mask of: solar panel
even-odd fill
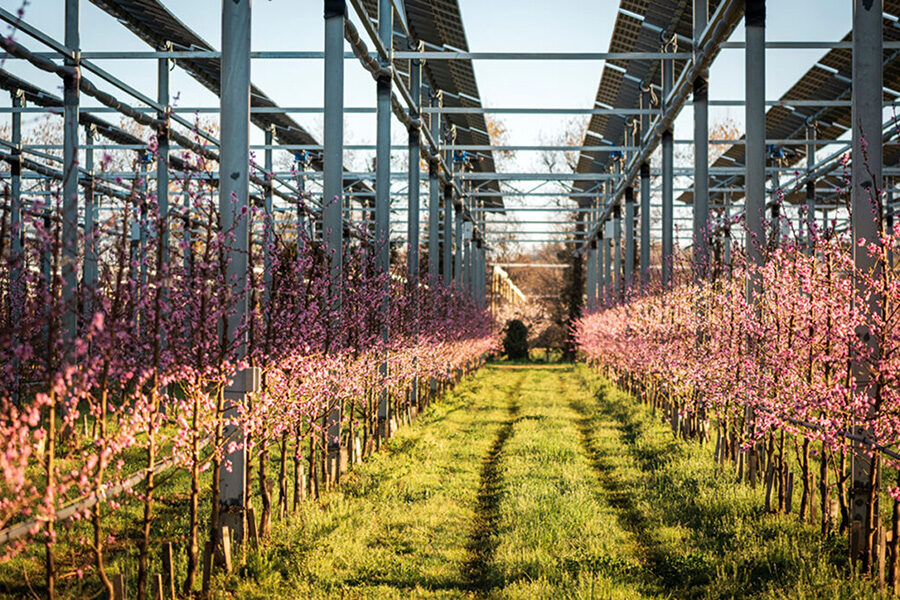
[[[851,100],[852,49],[838,48],[829,51],[814,65],[781,97],[781,101],[820,100]],[[851,127],[851,106],[807,107],[798,107],[793,110],[780,106],[773,106],[766,113],[766,139],[805,139],[807,122],[812,119],[817,121],[817,138],[822,139],[837,139]],[[900,51],[887,48],[884,52],[884,87],[896,90],[900,84]],[[731,146],[712,166],[744,166],[745,148],[742,144]],[[739,175],[725,176],[710,174],[710,187],[718,186],[729,187],[743,185],[743,177]],[[885,18],[883,22],[883,38],[886,43],[900,41],[900,32],[892,20]],[[894,165],[900,160],[900,150],[895,146],[885,146],[883,156],[883,164]],[[793,165],[805,157],[805,148],[799,147],[786,156],[786,165]],[[884,12],[890,14],[900,13],[900,0],[884,0]],[[692,203],[694,194],[688,190],[678,197],[681,202]],[[802,194],[796,194],[786,198],[790,202],[802,202],[806,196]],[[743,193],[733,192],[731,198],[735,200],[742,198]],[[849,32],[841,41],[852,42],[852,36]],[[893,96],[885,94],[885,100],[893,100]]]
[[[469,50],[461,15],[457,0],[404,0],[403,4],[409,28],[416,40],[436,49],[447,48],[464,51]],[[482,108],[480,96],[471,59],[466,59],[425,61],[423,68],[423,80],[429,82],[433,89],[444,91],[443,102],[444,107],[465,107]],[[491,145],[486,122],[483,113],[443,114],[444,121],[457,125],[457,143],[463,145]],[[502,209],[503,203],[498,182],[491,181],[482,186],[481,190],[486,192],[495,191],[498,196],[484,196],[485,206]],[[477,152],[478,159],[472,167],[477,172],[493,173],[496,169],[492,152]],[[370,19],[377,20],[377,0],[362,0]],[[394,35],[394,50],[407,50],[407,42],[403,36]]]
[[[164,49],[167,42],[173,43],[175,50],[191,50],[214,51],[213,47],[185,25],[157,0],[91,0],[95,5],[116,18],[153,48]],[[262,130],[274,126],[275,138],[278,143],[286,145],[317,145],[315,138],[286,113],[282,112],[251,113],[251,121]],[[220,60],[216,58],[179,58],[178,64],[203,85],[218,96],[220,89]],[[277,108],[277,104],[260,89],[251,85],[251,107]],[[317,156],[311,162],[314,169],[321,170],[322,164]]]
[[[690,0],[621,0],[608,52],[660,52],[664,37],[671,37],[672,33],[689,40],[692,35],[692,4]],[[596,103],[622,108],[640,108],[641,82],[659,85],[660,61],[636,60],[623,61],[611,60],[604,65],[596,97]],[[629,118],[624,115],[593,115],[587,129],[593,135],[585,136],[584,145],[617,145],[623,143],[626,122]],[[577,173],[588,173],[602,171],[608,158],[608,154],[582,150],[578,160]],[[675,61],[675,79],[688,61],[680,59]],[[719,4],[719,0],[711,0],[709,8],[711,15]],[[583,190],[591,186],[591,182],[578,182],[575,186]]]

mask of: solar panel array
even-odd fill
[[[766,139],[805,139],[807,124],[811,120],[817,122],[817,138],[835,140],[851,128],[851,106],[791,107],[776,105],[766,111]],[[782,102],[819,100],[828,101],[851,101],[852,50],[848,48],[836,48],[829,51],[780,98]],[[900,90],[900,50],[887,48],[884,52],[884,87],[890,90]],[[745,161],[745,145],[733,145],[713,163],[713,167],[743,168]],[[743,175],[710,175],[710,187],[720,186],[730,188],[743,185]],[[900,42],[900,29],[896,20],[883,18],[883,38],[885,42]],[[806,155],[804,146],[786,147],[783,162],[787,165],[798,164]],[[900,158],[900,149],[896,146],[884,146],[883,161],[886,166],[896,164]],[[884,12],[890,15],[900,15],[900,0],[884,0]],[[843,184],[839,174],[822,179],[825,186],[839,187]],[[680,195],[679,200],[688,203],[693,202],[693,192],[687,191]],[[802,202],[806,193],[799,193],[788,197],[788,201]],[[885,91],[884,97],[886,101],[896,100],[900,95]],[[743,198],[743,192],[732,192],[732,200]],[[852,36],[849,32],[841,41],[852,42]]]
[[[111,15],[155,49],[164,51],[166,42],[171,42],[176,50],[190,50],[213,51],[213,47],[185,25],[157,0],[90,0]],[[250,120],[262,129],[275,125],[275,136],[280,144],[313,145],[318,142],[286,113],[253,113]],[[218,96],[220,89],[220,60],[216,58],[180,58],[177,63],[208,89]],[[251,107],[276,108],[277,104],[256,86],[251,86]]]
[[[457,0],[404,0],[403,4],[409,29],[416,42],[424,42],[426,50],[469,50],[461,15]],[[480,96],[471,59],[466,59],[424,61],[423,80],[435,90],[443,90],[443,106],[448,107],[482,108]],[[491,145],[486,120],[483,113],[443,114],[443,120],[457,126],[457,145]],[[488,173],[496,171],[493,154],[488,151],[476,153],[476,160],[471,167],[476,171]],[[495,191],[499,195],[480,197],[488,207],[501,208],[503,204],[498,182],[489,181],[479,189],[485,192]],[[363,5],[372,21],[377,21],[378,11],[378,0],[364,0]],[[394,50],[409,51],[408,42],[402,35],[394,34]],[[402,70],[401,75],[408,84],[407,74]]]
[[[676,36],[676,50],[689,50],[692,33],[692,0],[622,0],[617,16],[608,52],[661,52],[664,40]],[[598,108],[640,108],[641,85],[660,85],[660,60],[616,60],[606,61],[602,72],[595,102]],[[617,145],[623,142],[627,115],[592,115],[583,145],[589,146]],[[579,158],[577,172],[588,173],[602,171],[609,158],[609,154],[583,150]],[[688,61],[680,59],[675,61],[675,79]],[[711,16],[719,4],[719,0],[711,0],[709,10]],[[581,182],[578,187],[588,189],[590,182]]]

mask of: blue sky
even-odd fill
[[[459,0],[470,49],[474,51],[539,51],[598,52],[607,51],[619,0]],[[475,61],[475,70],[483,104],[495,107],[591,107],[602,70],[601,61]],[[253,0],[253,48],[257,50],[320,50],[323,45],[322,0]],[[851,22],[851,0],[772,0],[768,1],[767,40],[836,41],[848,32]],[[258,60],[252,66],[252,81],[283,106],[321,106],[323,74],[320,61]],[[148,50],[146,44],[87,0],[82,0],[82,50]],[[768,51],[767,98],[776,99],[806,71],[826,50],[772,50]],[[183,22],[218,49],[220,41],[220,0],[163,0]],[[723,50],[710,72],[710,99],[735,99],[743,97],[743,53],[739,50]],[[504,116],[512,144],[534,144],[561,131],[568,117],[561,116]],[[148,95],[155,96],[156,66],[153,61],[97,61],[100,65]],[[31,0],[24,19],[62,42],[63,36],[63,0]],[[374,106],[375,87],[371,77],[354,61],[346,61],[346,106]],[[172,74],[171,91],[179,94],[180,106],[218,106],[217,98],[177,68]],[[374,115],[352,115],[347,118],[347,143],[374,143]],[[60,81],[17,61],[9,61],[5,68],[60,94]],[[743,108],[712,107],[711,122],[728,116],[742,123]],[[691,112],[687,107],[676,125],[675,138],[691,137]],[[294,118],[317,135],[320,130],[320,116],[297,113]],[[510,170],[528,170],[537,164],[536,156],[521,152]],[[22,0],[0,0],[0,6],[12,12],[19,8]],[[16,38],[34,49],[46,50],[19,33]],[[395,141],[399,144],[405,135],[395,120]],[[743,25],[738,27],[732,40],[743,40]],[[254,130],[251,142],[261,143],[262,133]]]

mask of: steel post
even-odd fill
[[[886,180],[886,194],[884,204],[885,230],[887,234],[893,234],[894,228],[894,215],[893,190],[896,179],[892,176]],[[894,243],[891,243],[886,250],[886,263],[885,268],[893,270],[894,266]]]
[[[89,323],[93,317],[94,307],[94,299],[98,278],[98,207],[94,193],[94,144],[95,126],[91,125],[85,127],[85,170],[89,181],[84,187],[84,224],[83,228],[84,244],[84,257],[82,279],[85,307],[84,314]]]
[[[419,271],[420,186],[420,122],[419,109],[421,101],[421,61],[415,59],[410,61],[410,87],[409,91],[413,101],[413,108],[410,116],[414,119],[415,126],[410,126],[408,140],[409,145],[408,152],[408,198],[407,263],[408,281],[411,290],[416,290],[418,285]]]
[[[479,199],[475,201],[479,210],[475,216],[480,232],[480,236],[476,242],[476,270],[475,279],[476,298],[478,301],[478,305],[482,310],[486,308],[486,249],[484,244],[484,240],[486,224],[486,214],[483,209],[484,207],[484,200]]]
[[[139,167],[138,166],[139,185],[137,235],[138,243],[139,279],[139,288],[137,292],[140,298],[147,291],[148,273],[147,246],[148,238],[148,194],[149,190],[148,163],[150,159],[149,151],[138,151]],[[143,315],[141,315],[140,327],[144,328]]]
[[[471,250],[473,225],[470,221],[464,221],[463,226],[462,266],[462,288],[468,293],[472,293],[472,254]]]
[[[326,253],[330,260],[330,280],[329,285],[332,331],[336,337],[340,329],[343,230],[342,223],[343,172],[344,43],[344,20],[346,13],[345,0],[324,0],[325,30],[323,168],[323,183],[322,220]]]
[[[595,310],[597,303],[596,269],[597,253],[596,241],[592,241],[588,248],[586,260],[586,302],[588,310]]]
[[[745,252],[749,266],[746,288],[746,300],[758,314],[758,296],[762,290],[759,274],[753,272],[754,266],[761,266],[765,259],[765,239],[764,218],[766,192],[765,99],[765,0],[745,0],[745,128]],[[755,427],[755,412],[749,404],[745,409],[744,420],[744,434],[752,437]],[[758,456],[754,445],[747,454],[748,473],[758,471]]]
[[[674,213],[673,209],[674,165],[674,141],[671,128],[662,133],[661,143],[662,149],[662,244],[661,251],[662,283],[665,288],[671,287],[673,274],[674,260]],[[663,105],[673,86],[674,60],[664,60],[662,62],[662,71]]]
[[[454,234],[455,238],[454,242],[455,248],[453,256],[453,270],[454,276],[453,280],[458,289],[461,289],[463,284],[462,262],[463,254],[463,214],[461,205],[454,207]]]
[[[603,246],[605,242],[603,234],[603,229],[601,228],[601,234],[595,246],[595,275],[594,279],[596,288],[595,295],[598,309],[601,306],[605,299],[604,277],[603,272],[604,265],[603,260]],[[594,220],[595,226],[598,222],[603,208],[603,199],[601,195],[593,199]],[[601,192],[605,184],[601,184]]]
[[[807,143],[806,152],[807,175],[808,179],[806,183],[806,202],[805,213],[806,221],[805,226],[807,247],[811,253],[814,247],[816,234],[815,213],[816,198],[815,181],[812,174],[815,169],[815,158],[816,124],[813,120],[812,122],[807,123],[806,136]]]
[[[170,96],[169,73],[169,58],[160,58],[157,62],[158,75],[157,80],[157,102],[166,110],[157,114],[157,119],[163,123],[156,132],[157,137],[156,174],[158,221],[160,225],[159,236],[159,242],[162,248],[162,261],[164,266],[168,264],[169,232],[169,223],[168,219],[169,207],[169,107]]]
[[[620,206],[618,204],[613,207],[613,270],[613,302],[617,303],[623,300],[624,291],[622,278],[623,272],[622,266],[623,262],[622,249],[623,251],[622,236],[622,219]]]
[[[375,261],[376,271],[384,276],[381,293],[379,315],[381,322],[381,341],[386,347],[389,342],[390,286],[390,206],[391,199],[390,190],[391,171],[390,156],[391,132],[391,76],[386,74],[391,67],[390,62],[381,63],[383,70],[376,80],[376,163],[375,186]],[[390,54],[393,47],[393,7],[390,0],[378,0],[378,38]],[[386,391],[382,391],[379,399],[378,416],[380,434],[383,439],[392,436],[392,422],[396,416],[391,413],[390,398]],[[379,367],[380,374],[383,380],[388,377],[389,365],[384,360]]]
[[[611,249],[612,235],[612,223],[608,221],[604,225],[605,231],[601,237],[602,247],[601,251],[602,265],[602,299],[605,307],[613,304],[612,281]]]
[[[730,210],[731,192],[727,191],[723,193],[723,261],[725,266],[729,273],[731,269],[731,248],[732,244],[731,235]]]
[[[20,323],[24,313],[26,288],[24,279],[25,267],[23,206],[21,196],[22,139],[21,112],[12,112],[11,132],[10,189],[10,275],[8,292],[10,303],[11,324]],[[13,402],[17,407],[21,401],[20,390],[20,377],[19,373],[20,359],[16,356],[12,357],[14,373],[12,395]],[[25,107],[24,91],[14,89],[11,93],[13,108]],[[17,346],[20,339],[18,327],[13,332],[14,346]],[[50,202],[49,197],[46,202]]]
[[[486,251],[482,239],[476,240],[476,255],[477,259],[476,280],[476,298],[479,306],[483,311],[486,307],[486,270],[485,266],[486,258]]]
[[[596,257],[596,244],[591,240],[585,253],[585,304],[588,311],[593,310],[596,303],[596,297],[595,274],[594,269]],[[589,232],[593,225],[592,212],[584,213],[585,225],[585,230]],[[588,206],[592,207],[590,200]]]
[[[41,220],[44,231],[49,232],[52,226],[53,204],[52,200],[54,195],[53,180],[49,178],[44,178],[44,189],[46,201],[41,214]],[[51,286],[52,250],[48,244],[41,244],[41,265],[40,267],[42,286]],[[46,334],[47,326],[45,323],[44,328]],[[47,306],[48,312],[51,307]]]
[[[445,287],[449,287],[453,281],[453,216],[454,212],[453,203],[453,188],[450,183],[446,183],[444,187],[444,197],[443,201],[444,213],[443,232],[442,236],[443,268],[443,282]]]
[[[408,200],[407,209],[408,213],[407,246],[407,282],[412,301],[414,320],[418,319],[419,310],[419,260],[420,194],[420,174],[421,82],[422,69],[421,60],[411,59],[409,63],[409,91],[412,102],[410,113],[413,122],[408,129]],[[409,403],[419,409],[418,376],[413,376],[409,391]],[[414,321],[413,325],[414,333],[418,334],[418,323]]]
[[[650,272],[651,246],[651,215],[650,164],[645,162],[640,165],[640,269],[641,290],[645,291],[649,282]],[[638,138],[641,146],[643,146],[643,137],[650,132],[650,114],[641,115],[640,134]],[[647,109],[651,108],[651,94],[649,88],[641,88],[641,109]]]
[[[624,281],[625,289],[629,291],[634,282],[635,242],[634,230],[635,216],[635,208],[634,189],[630,186],[625,189],[625,234],[624,257]]]
[[[295,162],[297,195],[296,218],[297,252],[297,257],[300,261],[306,253],[306,244],[312,236],[312,229],[307,221],[306,208],[306,169],[307,159],[305,153],[299,152]],[[342,203],[344,199],[342,196]]]
[[[11,268],[9,293],[12,301],[12,323],[19,323],[24,309],[24,245],[24,224],[21,191],[22,143],[21,112],[13,112],[11,116],[11,138],[12,143],[10,169],[11,178],[10,201],[11,205],[10,228]],[[25,99],[23,90],[15,90],[11,92],[12,107],[20,108],[25,106]],[[50,203],[49,197],[45,202]]]
[[[752,264],[763,265],[765,240],[764,217],[766,194],[765,99],[765,0],[746,0],[745,11],[746,40],[745,55],[746,99],[745,112],[746,132],[745,149],[746,155],[745,196],[745,251],[748,259]],[[756,275],[751,274],[747,283],[747,302],[754,304],[760,283]]]
[[[856,298],[867,322],[855,330],[860,342],[866,349],[865,356],[855,355],[853,367],[856,389],[868,394],[869,404],[865,409],[869,422],[880,409],[877,383],[871,379],[871,365],[880,359],[881,351],[879,338],[872,330],[873,325],[881,320],[881,295],[865,284],[867,277],[879,282],[884,265],[868,251],[870,245],[880,246],[883,183],[882,178],[883,0],[853,0],[852,111],[851,223],[854,266],[857,274],[854,278],[857,292]],[[854,559],[862,559],[862,573],[868,577],[873,549],[869,545],[878,513],[878,493],[874,494],[873,502],[869,502],[870,490],[879,488],[879,472],[873,463],[871,451],[866,445],[855,443],[852,459],[852,484],[850,492],[850,513],[851,518],[850,545]],[[854,423],[853,429],[856,436],[871,437],[874,433],[862,423]]]
[[[183,239],[185,243],[183,258],[183,262],[185,273],[192,275],[192,233],[191,198],[188,179],[185,179],[183,186],[184,212],[183,227]]]
[[[330,260],[329,279],[331,341],[334,349],[339,351],[343,344],[341,320],[342,298],[343,232],[343,142],[344,90],[344,22],[346,14],[345,0],[324,0],[324,108],[323,163],[322,237],[326,254]],[[342,419],[342,408],[339,402],[330,400],[323,418],[327,432],[326,486],[329,479],[339,478],[339,468],[335,468],[335,446],[339,456],[340,431]]]
[[[782,229],[782,216],[781,211],[783,203],[782,193],[780,187],[780,175],[777,169],[773,171],[771,176],[772,190],[770,201],[770,224],[769,245],[770,249],[774,249],[780,246],[782,242],[781,227]],[[772,164],[775,167],[780,167],[780,160],[773,159]]]
[[[708,71],[703,71],[693,82],[694,148],[694,187],[693,210],[693,269],[695,279],[704,277],[708,274],[710,256],[708,243],[709,211],[709,166],[708,143],[709,136],[708,109]],[[708,23],[708,0],[693,0],[693,50],[695,54],[699,51],[699,40]]]
[[[64,62],[67,72],[63,79],[64,122],[63,127],[63,181],[61,254],[63,319],[62,324],[62,337],[65,342],[65,347],[71,349],[77,332],[77,310],[78,216],[79,210],[78,185],[79,181],[78,144],[80,58],[80,0],[65,0],[65,46],[75,52],[75,57],[66,56]]]
[[[390,231],[390,184],[391,174],[390,153],[391,131],[391,78],[386,75],[378,76],[376,84],[376,167],[375,179],[376,271],[386,274],[389,270],[390,251],[389,247]],[[393,8],[390,0],[379,0],[378,25],[379,40],[390,53],[392,46]],[[387,286],[383,290],[385,295],[382,301],[382,317],[387,314],[388,309]],[[388,339],[388,329],[382,328],[382,339],[386,343]],[[389,68],[391,64],[382,64],[385,69]]]
[[[264,139],[266,147],[264,151],[264,168],[266,172],[264,192],[264,210],[265,214],[263,238],[264,273],[265,302],[268,307],[271,296],[273,277],[273,247],[275,239],[274,232],[273,190],[273,180],[269,175],[273,169],[273,151],[272,147],[274,140],[274,126],[267,128],[264,132]]]
[[[428,259],[429,279],[430,285],[436,285],[439,280],[440,248],[440,212],[441,190],[439,175],[439,163],[436,156],[432,156],[429,161],[429,209],[428,232]],[[429,115],[429,127],[431,136],[439,144],[441,136],[440,113],[434,112]],[[439,108],[441,104],[441,92],[432,92],[430,96],[432,108]]]
[[[219,205],[221,230],[233,234],[225,238],[226,276],[233,311],[225,321],[224,339],[231,343],[235,360],[242,360],[247,353],[245,323],[249,315],[249,222],[247,210],[249,206],[249,158],[251,5],[250,0],[233,0],[222,4],[222,53],[221,64],[222,84],[220,96],[221,134],[220,170],[225,176],[220,178]],[[221,468],[219,474],[219,497],[220,523],[232,529],[234,540],[243,541],[245,519],[247,462],[246,435],[237,418],[241,405],[258,387],[257,369],[249,368],[234,374],[225,391],[225,418],[231,420],[225,428],[224,437],[231,442],[224,451],[223,460],[230,464],[230,468]]]

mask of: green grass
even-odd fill
[[[711,447],[679,441],[649,410],[581,365],[497,361],[468,378],[387,443],[385,449],[344,477],[341,486],[274,526],[273,535],[230,576],[216,576],[213,597],[231,599],[552,598],[581,599],[686,598],[877,598],[878,594],[871,584],[847,578],[845,539],[822,539],[815,527],[799,523],[795,517],[763,514],[763,490],[735,483],[732,468],[714,465]]]
[[[577,407],[582,416],[582,437],[600,483],[619,515],[619,523],[639,544],[646,576],[646,590],[668,598],[879,598],[871,583],[847,579],[846,538],[823,539],[815,526],[799,523],[794,515],[765,515],[762,486],[755,488],[735,483],[732,466],[715,466],[711,447],[674,440],[669,429],[656,421],[649,410],[582,367],[580,376],[600,399]]]
[[[224,598],[871,598],[879,596],[870,583],[848,580],[843,540],[823,540],[813,527],[798,523],[794,517],[763,514],[761,490],[735,483],[729,471],[713,464],[710,448],[674,440],[669,430],[646,409],[581,365],[501,363],[491,363],[390,442],[387,451],[355,471],[340,489],[325,496],[320,506],[307,505],[291,524],[277,527],[272,542],[250,559],[239,576],[217,581]]]

